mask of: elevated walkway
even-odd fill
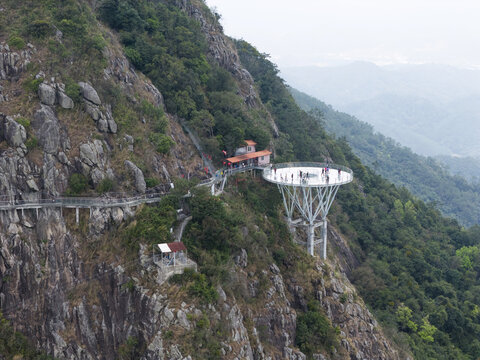
[[[49,199],[21,200],[0,201],[0,210],[26,209],[49,208],[105,208],[114,207],[137,206],[144,203],[152,203],[159,202],[164,197],[166,193],[154,193],[152,194],[147,194],[130,197],[113,198],[103,197],[97,197],[93,198],[87,197],[57,197]]]

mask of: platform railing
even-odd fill
[[[288,163],[284,163],[274,164],[265,168],[263,174],[263,178],[268,181],[279,184],[291,185],[289,181],[273,180],[270,178],[268,178],[276,169],[300,167],[305,168],[311,167],[316,168],[328,168],[332,170],[341,170],[342,172],[350,174],[351,178],[341,181],[337,181],[320,185],[321,187],[339,185],[343,185],[349,183],[353,180],[353,171],[349,168],[345,166],[337,164],[326,163],[312,162],[292,162]],[[304,186],[310,186],[307,181]],[[313,186],[320,186],[318,185],[310,185]]]

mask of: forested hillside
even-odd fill
[[[387,179],[400,186],[404,186],[421,199],[429,203],[434,203],[446,216],[455,217],[462,224],[468,226],[480,224],[480,184],[468,182],[462,175],[454,176],[438,162],[432,158],[428,158],[415,154],[409,149],[400,145],[393,140],[378,133],[375,133],[372,126],[349,115],[335,110],[324,103],[297,90],[289,88],[300,107],[307,111],[323,125],[328,132],[339,138],[345,138],[355,152],[363,162]],[[470,169],[467,165],[462,168],[464,174],[468,175]]]
[[[312,122],[313,117],[308,116],[297,107],[280,78],[276,75],[277,69],[266,57],[244,41],[238,41],[237,45],[242,61],[255,78],[262,99],[279,120],[279,127],[292,138],[293,150],[303,142],[317,142],[308,155],[320,160],[327,148],[334,162],[347,165],[353,170],[358,182],[339,191],[338,202],[331,220],[348,239],[361,264],[352,274],[352,279],[367,303],[385,324],[398,332],[394,337],[399,341],[405,338],[413,350],[417,359],[476,359],[480,354],[480,344],[478,340],[480,315],[479,306],[480,297],[479,268],[476,264],[480,258],[480,228],[476,226],[466,231],[453,220],[443,218],[433,205],[428,205],[412,196],[406,189],[396,187],[363,165],[353,153],[346,141],[341,139],[336,141],[324,134],[310,136],[316,131],[323,132],[320,121]],[[299,160],[304,160],[302,154],[297,154]],[[303,127],[308,125],[312,130]]]
[[[113,190],[144,193],[146,187],[174,183],[174,188],[156,205],[85,211],[77,222],[74,212],[54,210],[16,214],[0,212],[0,273],[1,309],[14,326],[48,354],[61,358],[152,359],[232,359],[236,358],[309,359],[324,357],[334,359],[364,358],[399,359],[413,353],[416,359],[477,359],[480,355],[480,228],[463,229],[455,220],[442,217],[438,211],[373,172],[356,157],[345,140],[331,138],[316,118],[300,109],[279,77],[277,67],[247,42],[228,39],[222,33],[218,14],[212,13],[203,1],[150,0],[144,1],[114,0],[91,2],[80,0],[50,0],[22,2],[7,0],[0,14],[1,51],[13,59],[12,51],[31,54],[28,64],[2,80],[4,123],[21,130],[19,140],[2,131],[0,161],[5,176],[0,177],[1,190],[21,199],[49,194],[97,194]],[[331,227],[328,260],[324,261],[308,256],[302,247],[295,244],[283,218],[281,198],[276,188],[244,173],[230,180],[222,196],[213,198],[206,189],[196,187],[202,166],[195,149],[179,126],[179,118],[197,133],[205,150],[220,167],[224,150],[230,153],[247,137],[274,151],[276,161],[330,161],[353,169],[356,181],[342,188],[329,216]],[[163,282],[151,255],[156,243],[174,241],[173,230],[189,219],[182,237],[199,272],[188,271]],[[63,86],[54,82],[63,82],[75,105],[65,109],[54,99],[47,105],[40,89],[55,86],[61,94]],[[41,134],[36,125],[55,121],[67,140],[59,155],[59,129]],[[11,358],[36,351],[7,344],[4,356]],[[25,341],[5,325],[5,332],[12,341]],[[38,116],[38,111],[53,114],[49,120]],[[362,299],[382,323],[375,321]],[[38,142],[27,146],[23,142],[36,138]]]

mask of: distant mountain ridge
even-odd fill
[[[331,104],[337,108],[373,125],[375,129],[409,147],[416,152],[425,155],[452,155],[480,157],[480,145],[477,140],[480,134],[480,71],[454,68],[450,66],[430,64],[420,65],[396,65],[381,67],[371,63],[356,62],[344,66],[330,67],[303,67],[282,69],[282,76],[293,87],[310,94]]]
[[[301,108],[308,111],[324,125],[326,130],[339,138],[344,137],[356,154],[366,164],[374,168],[377,172],[397,185],[404,186],[421,199],[428,202],[435,202],[445,215],[455,217],[464,225],[480,224],[480,210],[477,205],[480,201],[480,184],[470,184],[463,177],[451,175],[448,169],[439,162],[430,157],[426,157],[415,154],[409,149],[400,145],[390,138],[378,133],[375,133],[372,126],[345,113],[337,111],[323,102],[290,87],[291,93]],[[461,173],[461,167],[463,164],[463,175],[471,169],[463,162],[459,162],[459,167],[454,169],[456,173]],[[452,162],[449,158],[441,158],[445,161]],[[474,159],[469,159],[471,164]]]

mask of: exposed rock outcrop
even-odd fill
[[[117,125],[113,117],[112,113],[111,106],[107,104],[103,108],[101,105],[101,101],[96,91],[90,84],[82,82],[78,82],[84,99],[85,105],[85,110],[92,118],[96,122],[98,130],[101,132],[105,132],[116,133],[118,129]]]
[[[81,172],[87,177],[91,178],[93,185],[96,186],[107,177],[113,179],[114,177],[113,170],[109,166],[107,156],[104,150],[104,145],[102,141],[96,139],[91,142],[81,144],[79,148],[79,161],[77,162]]]
[[[12,51],[8,45],[4,43],[0,43],[0,79],[4,80],[8,78],[13,79],[17,78],[27,67],[27,66],[31,61],[32,54],[34,53],[35,49],[32,44],[28,44],[27,49],[18,51]]]
[[[33,121],[32,122],[32,126],[35,131],[40,145],[45,152],[49,154],[56,154],[62,145],[62,149],[64,150],[69,147],[67,138],[65,133],[61,131],[59,122],[52,108],[43,104],[40,109],[35,112]],[[63,139],[61,138],[61,134],[63,135]]]
[[[73,100],[65,94],[65,85],[61,83],[55,83],[49,84],[45,82],[39,84],[38,93],[41,103],[46,105],[53,106],[59,104],[63,108],[68,109],[72,109],[74,106]]]
[[[5,139],[8,145],[16,148],[22,146],[26,139],[26,131],[23,125],[16,122],[12,117],[6,116],[0,113],[0,139]]]
[[[126,159],[124,163],[126,168],[134,177],[135,181],[135,190],[141,193],[145,193],[146,189],[146,184],[142,170],[137,167],[134,163]]]
[[[89,84],[85,82],[78,82],[79,87],[80,85],[81,93],[84,99],[96,105],[101,105],[101,101],[96,90]]]
[[[56,93],[55,89],[51,86],[45,83],[42,83],[39,85],[38,92],[40,100],[43,104],[52,106],[55,105],[56,101]]]

